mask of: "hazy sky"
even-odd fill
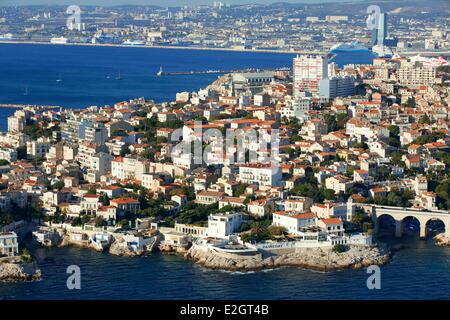
[[[72,5],[70,4],[81,5],[120,5],[124,4],[147,5],[174,6],[185,5],[212,4],[215,0],[0,0],[0,5],[40,5],[44,4],[46,5],[51,4]],[[254,3],[262,3],[267,4],[277,2],[306,3],[341,2],[351,2],[351,0],[221,0],[222,2],[231,4]]]

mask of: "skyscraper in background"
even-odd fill
[[[378,19],[377,28],[376,28],[372,30],[372,46],[379,45],[385,45],[388,32],[387,31],[387,13],[380,13]]]
[[[307,93],[311,93],[313,95],[317,95],[319,92],[319,84],[320,80],[328,78],[328,59],[323,56],[305,55],[301,55],[294,58],[293,63],[294,80],[293,87],[293,92],[295,98],[301,97],[307,95]]]

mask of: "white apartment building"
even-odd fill
[[[44,206],[56,206],[62,202],[63,197],[61,192],[56,191],[47,191],[49,192],[45,192],[42,197]]]
[[[353,182],[348,178],[344,176],[340,175],[335,176],[331,177],[325,179],[325,185],[326,189],[330,189],[335,191],[336,194],[339,194],[341,192],[345,193],[353,186]]]
[[[111,175],[119,179],[142,180],[143,174],[148,173],[150,169],[150,163],[144,160],[140,160],[132,157],[117,157],[111,161]]]
[[[49,138],[42,137],[40,138],[39,138],[35,141],[31,141],[27,142],[27,154],[32,156],[33,157],[43,157],[48,153],[50,149],[51,143]]]
[[[99,201],[100,195],[94,194],[84,194],[82,198],[80,203],[81,213],[82,213],[90,215],[94,215],[96,214],[98,209],[101,205]]]
[[[320,80],[319,87],[319,96],[324,99],[331,100],[337,97],[346,97],[354,95],[356,91],[355,86],[355,77],[350,76],[341,77],[335,76],[330,78]]]
[[[320,219],[325,219],[334,217],[339,218],[344,221],[350,221],[355,211],[355,206],[351,200],[346,203],[339,203],[327,202],[324,204],[315,203],[315,204],[311,206],[311,211]]]
[[[46,157],[48,160],[53,159],[63,159],[63,144],[61,143],[56,143],[58,144],[53,144],[49,149],[48,154],[47,152]]]
[[[256,184],[262,186],[282,186],[282,173],[279,167],[268,164],[245,164],[239,166],[239,178],[242,183],[252,184]]]
[[[344,231],[343,222],[338,218],[330,218],[326,219],[322,219],[318,221],[317,225],[327,232],[328,235],[333,238],[340,238],[344,236]]]
[[[17,116],[13,115],[15,116],[12,116],[8,117],[8,132],[13,133],[18,133],[23,131],[25,126],[25,118]]]
[[[322,136],[326,134],[328,129],[326,123],[323,121],[319,119],[311,119],[304,124],[300,133],[304,139],[314,141],[320,141]]]
[[[285,105],[281,106],[280,112],[281,118],[285,117],[289,119],[292,118],[297,118],[300,120],[306,119],[307,112],[311,109],[312,102],[310,97],[299,97],[292,100],[286,100]]]
[[[17,152],[15,148],[8,146],[0,146],[0,159],[4,159],[8,161],[9,162],[13,162],[17,160]]]
[[[259,200],[255,200],[248,203],[247,206],[247,210],[250,214],[262,217],[265,215],[270,213],[274,211],[274,203],[272,200],[260,199]]]
[[[317,222],[317,217],[312,213],[302,213],[294,212],[280,211],[273,213],[273,225],[276,226],[284,227],[288,232],[292,234],[297,235],[301,233],[301,228],[316,226]]]
[[[292,197],[294,198],[287,199],[281,202],[282,209],[283,211],[292,212],[299,212],[297,213],[308,211],[313,203],[312,199],[307,197]]]
[[[415,191],[416,195],[420,195],[420,194],[428,191],[428,181],[426,176],[421,175],[417,175],[413,181],[414,193]]]
[[[383,127],[370,124],[369,122],[363,121],[359,119],[353,118],[348,121],[346,125],[346,133],[351,136],[356,138],[361,141],[363,137],[369,142],[376,141],[380,139],[384,139],[389,137],[389,130]]]
[[[325,17],[325,21],[329,22],[333,22],[348,21],[348,16],[338,16],[330,15],[332,16],[327,16]]]
[[[85,167],[90,168],[92,167],[91,162],[92,162],[92,158],[96,153],[107,150],[104,146],[100,146],[96,144],[88,142],[84,142],[79,144],[79,147],[77,157],[76,157],[81,167]]]
[[[62,143],[52,144],[51,146],[48,153],[47,152],[46,157],[47,159],[70,160],[74,160],[76,155],[78,151],[78,147],[75,146],[65,145]]]
[[[104,124],[100,124],[96,123],[94,125],[86,127],[84,133],[84,140],[98,144],[103,144],[108,138],[108,132],[107,128],[102,125]]]
[[[226,196],[225,192],[209,191],[203,190],[196,195],[196,199],[195,202],[199,204],[208,205],[218,202]]]
[[[327,58],[322,56],[306,55],[301,55],[294,58],[293,63],[294,82],[293,85],[293,94],[295,98],[305,96],[305,92],[308,92],[314,95],[318,95],[319,91],[319,84],[320,80],[328,78],[328,62]]]
[[[88,180],[92,183],[97,182],[100,180],[100,176],[105,174],[111,171],[111,163],[114,157],[107,153],[101,152],[98,153],[94,154],[91,159],[90,163],[88,167],[91,171],[91,174]]]
[[[208,223],[207,236],[212,237],[221,238],[225,238],[239,231],[239,228],[242,223],[242,213],[228,213],[226,214],[216,214],[208,216]]]
[[[431,66],[426,66],[420,63],[416,63],[414,64],[405,64],[401,66],[398,70],[398,77],[400,84],[409,85],[427,85],[436,83],[437,79],[436,77],[437,73],[436,72],[436,68]]]

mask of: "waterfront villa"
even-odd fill
[[[14,232],[4,232],[0,233],[0,255],[3,256],[14,256],[18,255],[19,252],[18,247],[17,234]]]

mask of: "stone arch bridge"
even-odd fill
[[[403,234],[403,224],[405,219],[412,217],[418,220],[420,224],[420,238],[426,238],[427,234],[427,224],[431,221],[441,221],[445,227],[445,236],[450,238],[450,211],[442,210],[427,210],[411,208],[394,207],[386,206],[370,205],[372,217],[375,226],[374,233],[375,235],[379,229],[379,218],[383,216],[391,216],[395,221],[395,236],[400,238]]]

